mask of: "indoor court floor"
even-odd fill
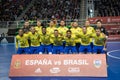
[[[108,42],[107,45],[107,51],[108,49],[107,58],[107,66],[108,64],[107,69],[108,75],[107,80],[120,80],[120,42]],[[0,80],[12,80],[8,78],[10,65],[11,60],[12,56],[12,55],[16,53],[15,48],[15,44],[11,43],[8,44],[6,44],[8,43],[0,44]],[[55,80],[57,80],[56,78]]]

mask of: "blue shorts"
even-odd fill
[[[29,54],[30,52],[29,47],[25,47],[27,48],[18,48],[17,53],[18,54]]]
[[[53,54],[64,53],[64,51],[63,46],[53,46],[53,51],[52,52]]]
[[[66,54],[73,53],[77,53],[76,46],[65,46],[64,53]]]
[[[93,52],[92,51],[91,45],[81,45],[79,49],[79,52],[83,52],[81,53],[87,52],[85,53],[89,52]]]
[[[98,46],[94,45],[93,48],[93,53],[99,53],[97,52],[101,53],[105,53],[104,49],[103,51],[104,46]]]
[[[30,49],[30,54],[38,54],[39,52],[39,47],[40,46],[36,47],[31,46]]]
[[[39,50],[39,52],[46,53],[50,53],[51,52],[52,54],[52,45],[51,44],[49,45],[40,45]]]

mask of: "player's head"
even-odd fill
[[[87,28],[85,27],[83,27],[82,30],[85,35],[87,32]]]
[[[31,27],[31,32],[34,34],[36,31],[34,27]]]
[[[76,28],[78,27],[78,23],[77,22],[73,22],[73,27]]]
[[[99,36],[101,32],[100,28],[96,28],[95,30],[97,35]]]
[[[67,30],[67,32],[66,33],[68,38],[70,38],[72,33],[71,30]]]
[[[46,34],[46,27],[42,27],[42,33],[45,34]]]
[[[101,27],[102,25],[102,21],[101,20],[97,20],[96,23],[97,27]]]
[[[65,26],[65,21],[63,20],[60,21],[60,26]]]
[[[51,20],[49,24],[50,27],[53,27],[54,26],[54,22]]]
[[[25,32],[21,29],[19,29],[18,33],[21,37],[24,33]]]
[[[57,29],[54,30],[54,35],[57,37],[59,33]]]
[[[29,21],[25,21],[24,26],[25,27],[29,27]]]
[[[37,20],[37,26],[41,26],[41,21],[39,20]]]
[[[87,27],[90,26],[90,23],[87,19],[85,22],[85,26]]]

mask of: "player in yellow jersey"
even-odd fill
[[[97,33],[93,34],[94,41],[93,45],[94,43],[93,52],[94,53],[105,53],[106,49],[106,38],[105,34],[101,32],[100,28],[96,28],[96,32]]]
[[[93,27],[89,25],[91,24],[90,23],[87,19],[85,22],[85,27],[87,28],[87,32],[88,34],[95,33],[95,31]]]
[[[63,37],[59,34],[58,30],[54,30],[54,34],[52,35],[51,36],[51,41],[53,44],[53,49],[52,53],[54,54],[58,54],[59,53],[63,54],[64,50],[63,49]]]
[[[35,30],[40,33],[42,33],[42,29],[41,22],[40,20],[37,20],[37,26],[35,26]]]
[[[31,45],[30,48],[30,52],[31,54],[35,54],[39,53],[40,41],[39,43],[40,36],[36,31],[34,27],[31,27],[31,32],[29,33],[30,45]]]
[[[92,34],[87,33],[87,29],[88,28],[84,27],[83,26],[82,31],[79,35],[79,37],[81,40],[81,44],[79,49],[79,53],[91,53],[92,51],[90,44],[92,42],[90,40],[92,36]]]
[[[65,21],[61,20],[60,22],[60,26],[58,28],[59,33],[63,36],[66,35],[66,31],[69,29],[66,27],[65,26]]]
[[[40,34],[40,38],[41,46],[40,44],[39,54],[45,53],[47,50],[48,54],[52,54],[52,47],[50,38],[50,34],[47,33],[46,27],[42,27],[42,34]]]
[[[64,53],[67,54],[71,53],[69,52],[71,51],[73,53],[77,53],[76,46],[75,48],[76,40],[76,36],[72,35],[72,34],[71,30],[67,30],[66,35],[64,38],[65,42],[66,42],[65,45]]]
[[[87,33],[90,34],[94,34],[95,32],[94,28],[91,26],[90,27],[90,23],[87,19],[85,22],[85,26],[87,29]],[[91,43],[91,47],[93,48],[93,39],[92,38],[90,39]]]
[[[78,35],[81,31],[82,33],[82,28],[79,27],[77,22],[73,22],[73,27],[69,30],[71,30],[73,35]],[[78,39],[80,38],[76,39],[76,47],[78,53],[79,51],[80,43],[80,39]]]
[[[52,21],[50,21],[49,26],[48,28],[47,26],[47,33],[51,35],[52,34],[54,34],[54,30],[57,28],[54,26],[54,22]]]
[[[28,35],[24,34],[24,32],[21,28],[18,33],[19,33],[16,37],[16,45],[17,53],[20,54],[26,53],[27,55],[29,52],[29,46],[28,39]]]
[[[57,28],[61,36],[62,36],[66,35],[66,31],[69,29],[66,27],[65,26],[65,21],[63,20],[60,21],[60,26]],[[65,47],[65,42],[63,40],[63,47]]]

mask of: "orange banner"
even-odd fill
[[[48,54],[39,55],[35,54],[37,55],[13,55],[11,64],[9,76],[11,77],[30,76],[77,76],[98,77],[107,77],[107,71],[106,62],[106,58],[105,54],[70,54],[54,55],[46,55]]]

